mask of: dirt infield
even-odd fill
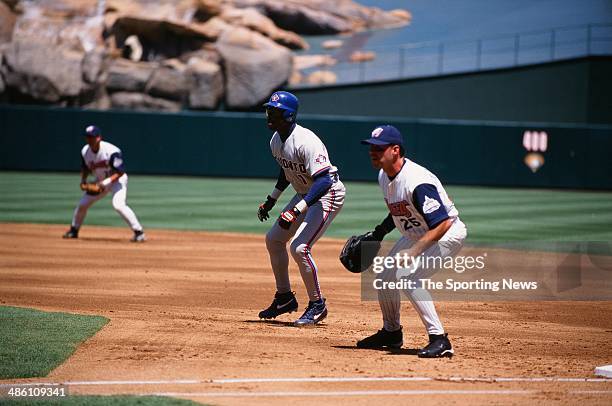
[[[416,349],[426,344],[425,330],[408,303],[403,305],[404,349],[397,351],[356,350],[355,341],[381,328],[379,304],[360,300],[359,278],[343,270],[336,258],[343,242],[323,238],[313,251],[321,270],[320,281],[329,304],[329,316],[323,324],[306,330],[290,326],[296,314],[282,316],[275,322],[260,322],[255,315],[272,300],[274,287],[263,236],[215,233],[148,230],[149,241],[144,244],[129,244],[130,231],[126,228],[84,227],[79,240],[61,240],[65,226],[0,224],[0,304],[104,316],[112,321],[77,350],[73,356],[44,379],[34,379],[30,382],[70,382],[71,394],[162,393],[214,404],[275,403],[307,404],[312,402],[370,404],[382,396],[387,402],[428,404],[449,403],[489,404],[496,403],[526,404],[541,401],[563,404],[612,404],[612,380],[592,380],[594,367],[612,363],[612,302],[438,303],[438,309],[458,354],[452,359],[425,360],[415,357]],[[291,276],[301,307],[307,300],[297,269],[292,263]]]

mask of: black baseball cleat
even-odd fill
[[[371,349],[382,348],[401,348],[403,344],[403,336],[402,329],[400,326],[400,329],[396,331],[390,332],[383,328],[376,333],[357,342],[357,348]]]
[[[327,317],[328,311],[326,305],[326,299],[323,298],[316,301],[310,301],[305,311],[300,318],[295,321],[294,324],[297,327],[303,327],[312,326],[318,323]]]
[[[452,357],[454,353],[452,346],[448,338],[447,339],[447,334],[437,335],[429,334],[429,344],[425,347],[417,352],[418,358],[429,358]]]
[[[146,241],[146,237],[143,230],[137,230],[139,231],[134,231],[134,234],[130,241],[133,242],[144,242]]]
[[[66,239],[74,239],[78,238],[78,233],[80,231],[76,228],[75,227],[71,227],[66,233],[64,233],[62,237]]]
[[[294,292],[290,292],[282,293],[276,292],[274,299],[272,303],[267,309],[263,310],[259,313],[259,318],[264,319],[273,319],[282,314],[294,312],[298,309],[298,303],[295,297]]]

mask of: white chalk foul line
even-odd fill
[[[19,385],[28,386],[97,386],[132,385],[186,385],[209,384],[262,383],[286,383],[293,382],[297,383],[320,382],[405,382],[432,381],[471,382],[487,382],[491,383],[512,382],[564,382],[587,383],[612,383],[612,378],[583,378],[549,377],[450,377],[446,378],[418,377],[308,377],[306,378],[239,378],[217,379],[157,380],[111,380],[89,381],[43,382],[30,382],[6,384],[0,384],[0,387]]]
[[[538,393],[538,391],[528,390],[372,390],[370,391],[327,391],[273,392],[196,392],[192,393],[186,392],[164,392],[152,394],[158,396],[176,397],[180,396],[189,397],[315,397],[356,396],[381,396],[386,395],[390,396],[403,395],[526,395]],[[151,394],[142,394],[142,396]]]
[[[397,381],[431,381],[435,379],[428,377],[310,377],[306,378],[247,378],[225,379],[213,379],[212,383],[222,384],[243,383],[270,383],[293,382],[364,382]]]

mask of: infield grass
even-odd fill
[[[93,335],[109,321],[105,317],[91,316],[63,313],[55,313],[45,312],[29,309],[4,306],[0,306],[0,379],[38,377],[46,376],[49,372],[67,359],[81,343]],[[5,400],[0,399],[0,404]]]
[[[457,186],[448,186],[447,190],[459,210],[461,219],[468,225],[468,241],[472,243],[490,243],[514,241],[612,241],[612,192],[606,192]],[[266,223],[260,223],[256,216],[257,206],[274,187],[275,179],[246,179],[131,175],[129,182],[128,203],[137,214],[145,228],[156,228],[265,233],[280,210],[292,195],[289,188],[272,212],[272,218]],[[78,185],[79,173],[0,172],[0,222],[21,222],[69,224],[75,206],[81,195]],[[376,182],[346,182],[347,196],[344,208],[324,236],[344,239],[353,234],[359,234],[371,229],[386,216],[387,210]],[[110,198],[106,197],[90,209],[84,225],[126,226],[124,222],[112,208]]]
[[[46,399],[41,399],[13,400],[0,399],[1,405],[7,405],[22,406],[26,404],[34,406],[51,406],[55,405],[68,406],[134,406],[138,405],[157,406],[181,406],[202,405],[189,400],[155,396],[69,396],[64,398]]]

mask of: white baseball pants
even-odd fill
[[[79,202],[74,212],[72,222],[72,227],[78,228],[82,225],[88,210],[91,205],[112,192],[112,203],[113,207],[126,222],[133,231],[142,231],[142,227],[135,214],[131,208],[126,204],[127,196],[128,175],[124,174],[115,182],[108,187],[101,193],[97,195],[91,195],[84,193]]]
[[[402,291],[407,295],[429,334],[444,334],[444,329],[438,315],[433,301],[428,291],[424,289],[418,288],[416,289],[407,289]],[[458,218],[440,241],[429,248],[423,253],[423,257],[454,257],[461,249],[467,235],[465,226]],[[400,312],[401,302],[399,289],[378,289],[377,294],[383,318],[383,327],[388,331],[395,331],[400,329]],[[402,236],[389,252],[388,257],[394,257],[397,253],[402,252],[411,247],[415,241]],[[419,267],[408,279],[413,280],[419,283],[419,279],[429,278],[438,270]],[[393,267],[385,270],[377,276],[385,282],[397,281],[398,269]],[[404,273],[400,268],[400,274],[408,274],[409,270]]]
[[[327,194],[301,214],[288,230],[281,228],[276,220],[266,236],[266,244],[275,278],[277,291],[283,293],[291,291],[288,268],[289,260],[287,249],[287,244],[290,239],[289,250],[300,271],[310,301],[315,301],[323,298],[319,283],[317,266],[311,254],[312,247],[324,233],[343,206],[345,195],[345,186],[338,180]],[[302,195],[296,194],[283,210],[288,210],[292,208],[302,199]]]

